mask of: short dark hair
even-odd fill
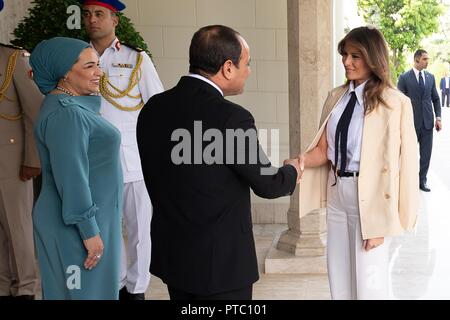
[[[427,51],[426,51],[422,49],[418,49],[414,54],[414,60],[416,60],[420,58],[423,54],[427,54]]]
[[[242,51],[242,46],[238,37],[240,34],[236,31],[228,27],[221,25],[211,25],[199,29],[194,35],[191,41],[189,52],[189,61],[190,63],[189,72],[206,76],[214,75],[219,71],[221,67],[227,60],[231,60],[236,67],[239,67],[239,63]]]

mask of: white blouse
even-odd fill
[[[351,81],[348,90],[336,104],[332,111],[327,124],[327,141],[328,145],[327,154],[328,159],[335,165],[335,138],[336,128],[341,116],[344,111],[346,106],[350,99],[352,91],[355,91],[357,100],[349,127],[347,146],[347,167],[344,171],[358,172],[359,170],[362,140],[364,121],[364,88],[367,81],[355,88],[353,80]],[[340,163],[340,155],[338,151],[338,163]]]

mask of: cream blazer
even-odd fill
[[[419,172],[417,139],[414,127],[412,106],[409,98],[396,89],[390,88],[383,91],[383,97],[390,108],[381,105],[364,117],[364,123],[358,187],[358,196],[362,235],[363,239],[399,235],[405,230],[410,231],[414,229],[418,212],[419,190]],[[327,181],[330,167],[329,161],[326,165],[314,168],[306,168],[299,186],[300,194],[300,211],[306,213],[318,208],[326,207],[328,183],[335,183]],[[340,99],[348,91],[348,86],[344,85],[333,90],[329,94],[324,105],[320,122],[320,129],[310,145],[305,152],[309,151],[316,146],[325,128],[332,110]]]

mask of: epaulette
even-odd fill
[[[122,45],[126,46],[138,52],[143,52],[144,50],[138,47],[133,46],[127,43],[121,42],[120,41],[121,45]]]
[[[15,50],[20,50],[22,54],[22,56],[26,57],[30,57],[30,53],[25,49],[22,47],[10,44],[6,44],[0,43],[0,47],[1,46]]]
[[[10,48],[15,49],[21,50],[25,50],[25,49],[19,46],[14,45],[10,44],[8,44],[0,43],[1,46]]]

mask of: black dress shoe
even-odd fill
[[[129,294],[126,288],[127,287],[122,287],[124,288],[120,289],[119,294],[119,300],[120,300],[124,301],[129,300],[128,294]]]
[[[135,293],[137,294],[130,293],[128,292],[126,287],[123,287],[119,292],[119,300],[125,301],[134,300],[145,300],[145,294],[143,293]]]
[[[426,184],[421,184],[419,188],[421,188],[419,189],[425,192],[429,192],[432,190],[425,185]]]
[[[21,295],[13,297],[14,300],[35,300],[35,296],[33,295]]]
[[[132,293],[128,293],[129,297],[128,301],[129,300],[145,300],[145,294],[143,293],[138,293],[134,294]]]

